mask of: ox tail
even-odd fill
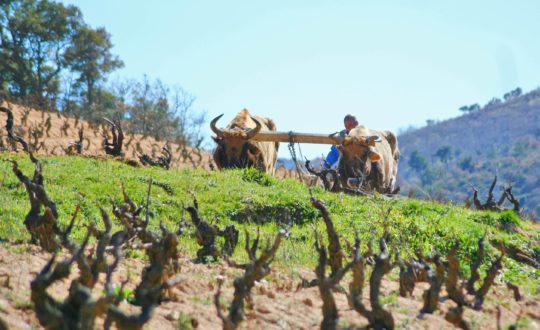
[[[383,134],[388,143],[389,143],[393,157],[396,161],[399,160],[400,156],[400,152],[398,148],[398,143],[397,138],[393,132],[389,131],[384,131]]]

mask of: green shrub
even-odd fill
[[[277,183],[277,179],[268,175],[267,174],[262,172],[257,169],[250,167],[252,168],[244,168],[242,171],[242,180],[249,182],[257,183],[263,186],[271,186],[276,184]]]
[[[519,226],[520,224],[520,220],[519,216],[513,211],[511,210],[508,210],[501,212],[500,216],[498,220],[501,225],[506,226],[510,226],[514,225]]]

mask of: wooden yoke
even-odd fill
[[[375,142],[379,142],[382,140],[377,136],[347,137],[343,137],[336,134],[321,134],[305,133],[287,132],[265,131],[261,131],[249,140],[264,142],[286,142],[305,143],[322,144],[343,145],[356,144],[366,146],[375,146]]]
[[[305,133],[287,132],[265,131],[261,131],[249,140],[264,142],[289,142],[304,143],[325,144],[329,144],[338,145],[344,143],[344,138],[338,135],[328,134],[319,134]]]

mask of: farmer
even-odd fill
[[[343,137],[345,136],[354,128],[359,124],[355,116],[350,114],[349,114],[344,117],[344,123],[345,129],[339,132],[339,135]],[[339,158],[340,154],[336,146],[332,145],[331,149],[326,158],[326,162],[324,164],[325,168],[329,168],[336,164]]]

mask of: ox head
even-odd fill
[[[221,129],[216,127],[216,122],[224,115],[222,114],[212,120],[210,125],[212,130],[217,136],[212,138],[218,145],[214,153],[214,159],[217,165],[220,169],[225,168],[235,168],[254,167],[264,171],[263,157],[260,148],[248,140],[256,135],[261,129],[261,124],[257,119],[250,117],[256,125],[256,127],[243,130],[238,128],[232,129]]]
[[[375,143],[382,140],[377,136],[353,136],[351,137],[346,137],[343,144],[337,147],[341,154],[341,158],[339,168],[340,175],[344,184],[351,186],[354,188],[358,185],[367,180],[371,173],[372,163],[376,162],[381,159],[381,155],[375,150]]]

